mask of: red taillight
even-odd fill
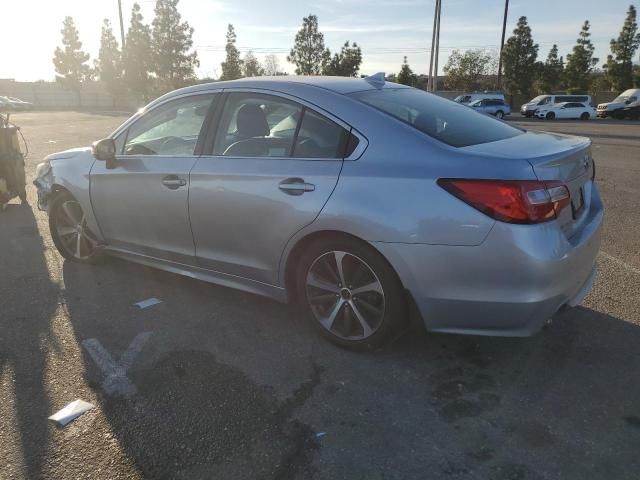
[[[570,204],[570,194],[566,186],[560,182],[554,181],[518,181],[496,180],[446,179],[439,179],[437,183],[448,192],[489,216],[503,222],[521,224],[531,224],[544,222],[556,218],[562,209]]]

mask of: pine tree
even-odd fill
[[[242,77],[242,66],[243,62],[240,58],[240,53],[235,45],[236,41],[236,34],[233,25],[229,24],[226,36],[226,44],[225,48],[226,52],[226,57],[225,61],[221,63],[222,73],[220,80],[234,80]]]
[[[242,68],[244,77],[253,77],[260,76],[264,75],[264,70],[261,64],[256,56],[251,52],[253,51],[248,51],[245,55],[243,61]]]
[[[140,6],[135,2],[132,9],[130,25],[126,36],[125,47],[123,50],[123,58],[124,80],[127,87],[137,98],[147,102],[149,99],[150,87],[149,89],[150,80],[149,73],[151,69],[151,31],[149,26],[143,23],[143,17],[140,11]]]
[[[551,49],[543,66],[542,65],[540,84],[541,88],[544,92],[549,93],[560,88],[563,74],[563,66],[562,57],[558,57],[558,49],[556,44],[554,44]]]
[[[397,77],[397,83],[410,86],[414,86],[417,81],[417,75],[413,73],[413,72],[408,63],[406,55],[404,56],[403,63],[400,71]]]
[[[162,90],[172,90],[186,85],[196,79],[195,69],[199,66],[197,52],[191,52],[193,30],[186,21],[182,22],[177,7],[179,0],[157,0],[155,10],[155,17],[152,23],[151,43],[153,60],[153,70],[158,78]]]
[[[95,67],[95,71],[100,80],[105,83],[108,92],[112,98],[114,104],[116,97],[120,95],[122,86],[122,64],[120,51],[110,23],[108,19],[104,19],[101,34],[101,39],[98,59],[94,61]]]
[[[342,47],[340,53],[335,53],[332,59],[327,64],[324,69],[323,74],[328,75],[350,77],[357,77],[362,61],[362,55],[361,48],[354,42],[351,46],[348,40]]]
[[[638,33],[637,15],[636,8],[632,5],[630,5],[621,31],[617,39],[611,39],[610,44],[612,55],[607,62],[607,75],[611,82],[615,90],[622,91],[627,89],[633,86],[633,58],[637,50],[640,46],[640,33]]]
[[[567,62],[564,72],[567,86],[574,90],[587,91],[590,85],[590,75],[598,59],[593,57],[594,47],[589,38],[591,34],[589,33],[590,25],[587,19],[583,25],[575,46],[573,48],[572,53],[567,55]]]
[[[538,50],[538,45],[533,42],[531,31],[525,16],[520,16],[516,27],[513,31],[513,35],[506,41],[503,51],[503,58],[505,85],[510,92],[529,95],[535,76],[531,74],[535,69]]]
[[[294,46],[286,60],[296,65],[295,71],[297,75],[319,75],[324,69],[330,58],[330,51],[325,49],[324,40],[324,36],[318,29],[318,17],[312,14],[303,18],[303,25],[296,35]]]
[[[91,78],[92,73],[90,67],[86,63],[89,59],[89,55],[82,50],[82,43],[79,39],[79,34],[72,17],[66,16],[63,22],[63,28],[61,31],[63,48],[56,47],[53,60],[56,73],[56,80],[62,83],[66,88],[70,89],[76,93],[79,105],[81,101],[80,92],[82,84]]]

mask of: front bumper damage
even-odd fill
[[[42,211],[48,212],[49,208],[49,203],[51,196],[53,192],[53,177],[50,169],[48,172],[42,175],[37,177],[33,182],[37,189],[37,193],[38,201],[37,200],[38,209]]]

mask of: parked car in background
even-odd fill
[[[579,102],[591,105],[592,101],[592,97],[589,95],[576,95],[554,94],[548,95],[539,95],[521,106],[520,112],[523,116],[528,117],[534,116],[539,108],[546,107],[554,104],[568,102]]]
[[[614,117],[622,115],[625,108],[635,106],[636,103],[640,105],[640,89],[628,89],[622,93],[612,101],[598,104],[597,107],[597,115],[604,118],[610,116]]]
[[[484,99],[482,100],[476,100],[470,103],[468,106],[475,109],[475,110],[483,113],[492,115],[498,118],[502,118],[506,115],[510,115],[511,111],[509,106],[501,99]]]
[[[14,109],[12,102],[8,99],[9,98],[4,96],[0,96],[0,111],[10,111],[14,110]]]
[[[591,105],[580,102],[565,102],[546,106],[538,109],[535,116],[538,118],[550,120],[557,119],[575,119],[588,120],[596,116],[596,111]]]
[[[504,94],[501,92],[476,92],[472,93],[465,93],[456,97],[454,100],[455,102],[465,104],[469,104],[477,100],[490,99],[499,99],[503,101],[505,100]]]
[[[15,97],[6,97],[11,104],[14,110],[19,111],[27,111],[32,109],[33,105],[31,102],[29,102],[19,99]]]
[[[36,169],[39,207],[48,211],[50,231],[57,249],[66,259],[88,264],[107,253],[206,281],[300,304],[316,330],[338,345],[358,349],[377,347],[402,330],[413,304],[429,331],[522,337],[537,332],[559,309],[579,304],[591,288],[595,275],[603,212],[588,138],[556,135],[524,130],[427,92],[386,81],[382,74],[370,78],[314,77],[261,77],[192,86],[161,96],[91,148],[78,148],[50,155]]]

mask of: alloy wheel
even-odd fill
[[[320,325],[334,335],[342,339],[351,341],[366,339],[375,333],[382,323],[385,312],[385,296],[382,284],[372,268],[361,258],[344,251],[332,251],[321,254],[311,265],[306,276],[306,298],[313,314]]]
[[[55,224],[56,232],[63,246],[69,255],[79,260],[87,260],[93,253],[96,247],[97,243],[87,226],[86,218],[79,203],[75,200],[66,200],[60,206],[57,213]]]

